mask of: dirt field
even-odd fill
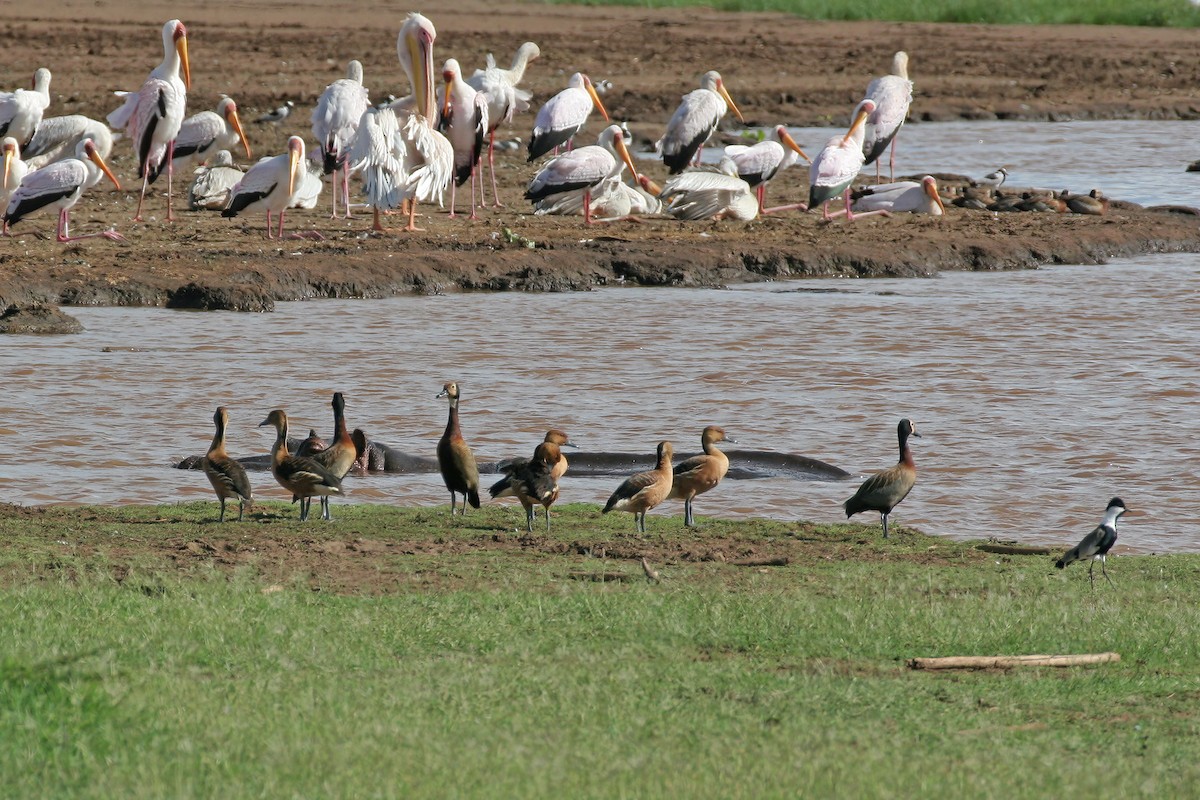
[[[944,269],[1019,269],[1051,261],[1088,262],[1148,250],[1200,250],[1195,216],[1117,208],[1104,217],[1046,214],[993,214],[954,209],[947,218],[898,217],[821,226],[815,213],[741,224],[658,220],[585,229],[579,218],[533,217],[520,195],[533,170],[519,153],[504,154],[499,161],[505,209],[487,210],[479,222],[448,218],[434,209],[422,220],[426,233],[368,236],[369,219],[331,222],[325,192],[318,210],[288,214],[289,226],[321,231],[326,241],[267,242],[259,215],[226,220],[213,213],[183,212],[173,225],[161,221],[164,198],[150,198],[146,223],[130,222],[137,199],[134,161],[128,142],[118,142],[111,161],[126,190],[97,187],[79,206],[72,222],[77,234],[114,225],[129,241],[52,242],[54,216],[44,213],[18,224],[14,240],[0,242],[0,301],[79,304],[147,304],[263,310],[280,300],[320,296],[382,296],[397,292],[478,289],[564,290],[616,282],[709,285],[792,275],[921,275]],[[894,50],[907,49],[916,90],[912,113],[915,120],[1015,118],[1193,118],[1200,115],[1194,94],[1200,72],[1190,31],[1080,27],[1004,28],[876,23],[816,23],[775,15],[562,6],[468,0],[447,11],[425,10],[439,29],[434,61],[456,56],[469,72],[491,51],[505,64],[522,41],[535,39],[543,51],[526,76],[537,103],[563,87],[566,75],[578,69],[614,83],[604,102],[643,141],[656,138],[679,98],[709,68],[719,69],[751,125],[844,123],[869,78],[885,72]],[[309,114],[324,86],[343,75],[348,59],[362,60],[373,99],[409,92],[394,49],[405,9],[377,0],[337,6],[300,0],[288,3],[204,3],[188,17],[193,80],[188,113],[213,107],[222,92],[238,100],[256,156],[282,152],[288,134],[310,134]],[[117,105],[112,89],[135,89],[161,58],[159,29],[180,7],[156,2],[66,0],[33,12],[27,5],[5,16],[0,88],[24,86],[39,65],[53,70],[51,116],[79,113],[101,119]],[[798,167],[773,187],[773,202],[800,201],[807,192],[806,173]],[[251,122],[288,99],[296,111],[280,126]],[[527,137],[532,117],[523,116],[503,135]],[[648,163],[645,171],[658,181],[666,176],[662,164]],[[507,240],[505,227],[536,245]]]

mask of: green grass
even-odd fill
[[[682,0],[597,0],[596,5],[608,4],[653,7],[679,7],[702,6],[728,11],[769,11],[782,12],[813,20],[872,20],[987,24],[1087,24],[1168,27],[1200,27],[1200,11],[1186,0],[878,0],[871,2],[840,0],[712,0],[705,2]],[[572,2],[576,0],[551,0],[557,2]]]
[[[647,539],[634,538],[629,516],[614,518],[582,504],[562,510],[552,537],[515,534],[519,509],[490,507],[450,524],[443,509],[337,507],[335,524],[295,522],[295,509],[271,504],[245,524],[211,525],[214,505],[0,511],[0,770],[8,797],[963,797],[1192,796],[1200,782],[1200,556],[1110,558],[1115,588],[1101,582],[1091,591],[1083,569],[1053,570],[1047,557],[1005,558],[905,530],[884,544],[875,527],[702,520],[697,533],[653,513]],[[904,659],[930,655],[1096,652],[1118,650],[1121,663],[1099,667],[940,674],[909,671]],[[788,566],[756,568],[703,558],[718,546],[732,561],[742,550],[788,554]],[[629,553],[652,552],[665,580],[647,584]],[[627,573],[637,580],[608,583],[571,580],[579,572]],[[376,550],[356,554],[339,550],[346,543]],[[375,582],[356,589],[353,574]]]

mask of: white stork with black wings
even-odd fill
[[[781,207],[777,209],[764,209],[766,185],[781,172],[794,164],[801,156],[807,161],[812,161],[796,143],[783,125],[777,125],[772,131],[769,138],[752,146],[740,145],[730,145],[725,148],[725,155],[733,160],[737,167],[737,175],[755,189],[758,202],[758,214],[764,214],[793,207]]]
[[[135,222],[142,219],[141,210],[147,188],[157,177],[165,165],[168,177],[168,192],[167,221],[173,220],[172,201],[172,148],[184,119],[187,90],[190,86],[190,67],[188,57],[186,28],[181,21],[174,19],[165,23],[162,30],[163,60],[150,74],[136,93],[123,93],[125,104],[108,115],[107,121],[114,130],[128,130],[138,158],[138,175],[143,181]]]
[[[738,119],[744,122],[742,114],[724,86],[720,73],[714,70],[702,75],[700,88],[684,95],[681,103],[668,123],[667,130],[656,146],[671,174],[682,172],[695,157],[697,163],[704,144],[714,132],[731,106]]]
[[[600,134],[597,144],[574,149],[552,159],[537,173],[528,186],[525,198],[537,204],[553,196],[583,191],[583,210],[586,224],[592,224],[591,203],[592,197],[607,180],[615,179],[619,181],[622,172],[627,165],[637,180],[638,173],[624,141],[624,132],[619,125],[611,125]]]
[[[891,147],[889,162],[889,179],[894,179],[895,138],[906,118],[912,98],[913,85],[907,74],[908,57],[905,51],[899,51],[894,55],[890,74],[872,80],[867,87],[865,97],[872,100],[876,107],[866,123],[863,145],[864,166],[876,162],[876,180],[880,179],[879,164],[878,160],[890,143]]]
[[[107,176],[119,191],[120,184],[100,155],[92,141],[88,139],[78,143],[74,158],[52,163],[38,170],[28,173],[10,197],[3,216],[3,229],[6,233],[8,228],[33,212],[46,208],[56,209],[59,213],[57,232],[57,242],[68,242],[87,238],[102,237],[113,240],[123,240],[124,236],[112,230],[72,237],[69,233],[69,212],[78,202],[83,192],[96,184],[102,176]]]
[[[241,143],[248,159],[252,157],[250,147],[243,130],[235,101],[229,97],[223,97],[218,103],[215,111],[203,111],[184,119],[174,145],[172,157],[175,167],[181,170],[206,162],[210,156],[222,150],[231,150]]]
[[[307,172],[305,161],[305,148],[303,140],[297,136],[291,136],[288,141],[288,151],[283,154],[262,159],[250,168],[231,191],[228,203],[221,216],[231,218],[243,211],[265,211],[267,216],[267,239],[275,238],[272,229],[272,212],[278,212],[278,238],[283,239],[284,211],[291,206]]]
[[[349,163],[350,149],[356,135],[363,115],[370,106],[369,92],[363,85],[363,68],[361,62],[352,59],[347,66],[347,76],[328,85],[320,97],[311,117],[312,131],[320,149],[324,174],[334,174],[332,198],[332,217],[336,219],[339,194],[342,198],[345,218],[351,218],[349,195]]]
[[[43,119],[29,145],[21,150],[23,157],[33,170],[51,163],[74,157],[76,148],[83,139],[91,139],[102,157],[107,159],[111,153],[114,141],[112,132],[106,123],[81,115],[68,115]]]
[[[448,59],[442,69],[445,82],[443,110],[441,116],[441,129],[445,132],[453,148],[455,173],[451,188],[451,202],[450,217],[455,217],[456,188],[467,181],[471,180],[471,204],[469,218],[477,220],[475,188],[483,142],[489,126],[487,98],[463,80],[460,67],[456,59]]]

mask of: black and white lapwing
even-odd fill
[[[1117,522],[1127,509],[1120,497],[1113,497],[1106,508],[1103,522],[1085,536],[1081,542],[1056,562],[1055,566],[1061,570],[1074,561],[1090,558],[1092,563],[1089,568],[1089,579],[1094,588],[1094,566],[1096,559],[1101,562],[1103,576],[1113,585],[1105,569],[1106,555],[1117,540]]]

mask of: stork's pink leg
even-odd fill
[[[266,211],[267,221],[267,237],[269,240],[273,239],[272,214],[273,213],[269,210]]]
[[[890,180],[894,182],[894,174],[895,152],[898,134],[893,137],[890,147],[889,170]]]
[[[590,208],[590,188],[585,190],[584,195],[584,210],[585,224],[590,226],[592,223]]]
[[[471,189],[471,212],[468,219],[475,220],[479,219],[476,209],[476,181],[479,180],[481,196],[483,190],[480,164],[476,163],[472,170],[470,179]]]
[[[339,169],[335,169],[333,174],[332,189],[332,210],[331,219],[338,219],[337,207],[339,194],[341,193]]]
[[[146,191],[148,187],[148,173],[143,176],[143,182],[138,205],[133,221],[138,222],[143,221],[142,212],[142,208]]]
[[[761,215],[767,213],[764,207],[765,189],[765,183],[760,183],[756,188],[756,193],[758,201],[759,213]]]
[[[503,203],[499,199],[497,184],[494,168],[494,129],[490,136],[488,158],[492,184],[493,188],[494,207],[503,207]]]
[[[69,241],[69,221],[67,209],[60,209],[57,230],[57,242],[65,242]]]
[[[281,210],[279,213],[277,238],[282,241],[283,235],[284,223],[285,211]]]
[[[449,214],[449,218],[456,218],[456,191],[457,183],[453,176],[451,179],[451,208]]]
[[[175,141],[168,142],[166,158],[167,164],[168,204],[166,218],[167,221],[174,221],[173,210],[173,191],[172,187],[173,173],[173,152]]]
[[[348,160],[343,163],[342,172],[342,186],[344,206],[344,215],[346,219],[352,219],[352,214],[350,204],[349,175],[349,165]]]

